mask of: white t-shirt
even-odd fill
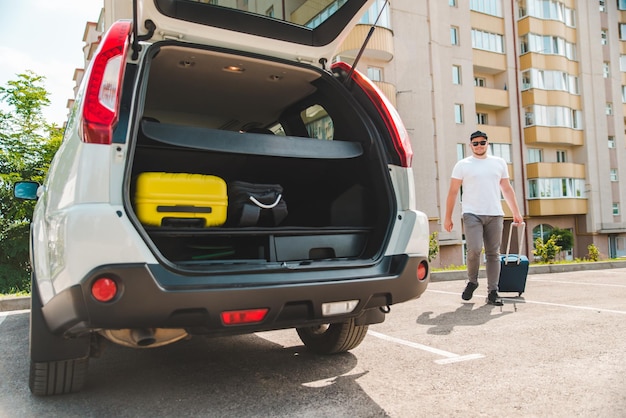
[[[509,179],[507,164],[504,159],[489,154],[486,158],[482,159],[471,156],[463,159],[457,162],[453,169],[451,178],[462,180],[462,195],[461,199],[462,209],[462,213],[471,213],[476,215],[499,216],[504,216],[502,208],[500,183],[501,179]]]

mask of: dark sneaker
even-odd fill
[[[503,306],[503,303],[497,292],[498,291],[493,290],[491,291],[490,291],[486,300],[487,304],[498,306]]]
[[[473,293],[478,286],[478,283],[468,282],[466,287],[462,294],[462,299],[467,301],[471,299],[473,295]]]

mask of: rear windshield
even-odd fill
[[[153,0],[162,14],[178,19],[266,37],[314,46],[325,45],[333,41],[368,0],[339,0],[331,1],[309,0]]]
[[[255,14],[280,20],[309,28],[313,28],[317,27],[338,11],[348,0],[324,1],[283,0],[189,0],[200,3],[218,6]]]

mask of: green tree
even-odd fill
[[[6,86],[0,86],[0,102],[6,105],[0,108],[0,293],[11,293],[29,290],[30,284],[29,275],[30,271],[29,254],[29,229],[35,202],[18,200],[13,197],[13,185],[18,180],[33,180],[42,183],[52,158],[62,141],[62,128],[46,123],[41,110],[50,103],[49,94],[43,86],[44,77],[29,71],[17,75],[17,79],[8,81]]]

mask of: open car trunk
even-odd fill
[[[142,86],[136,105],[136,123],[130,149],[128,176],[128,207],[136,213],[136,180],[141,173],[191,173],[217,176],[227,183],[229,196],[234,181],[281,185],[288,214],[279,224],[242,226],[229,218],[221,225],[207,227],[201,224],[187,223],[151,225],[136,221],[154,252],[176,265],[197,268],[218,263],[292,263],[307,265],[323,260],[330,261],[372,260],[382,255],[396,209],[388,172],[382,129],[377,129],[363,92],[354,93],[335,75],[311,66],[278,61],[258,56],[246,56],[223,50],[214,50],[166,41],[151,46],[146,63],[140,66],[139,82]]]

